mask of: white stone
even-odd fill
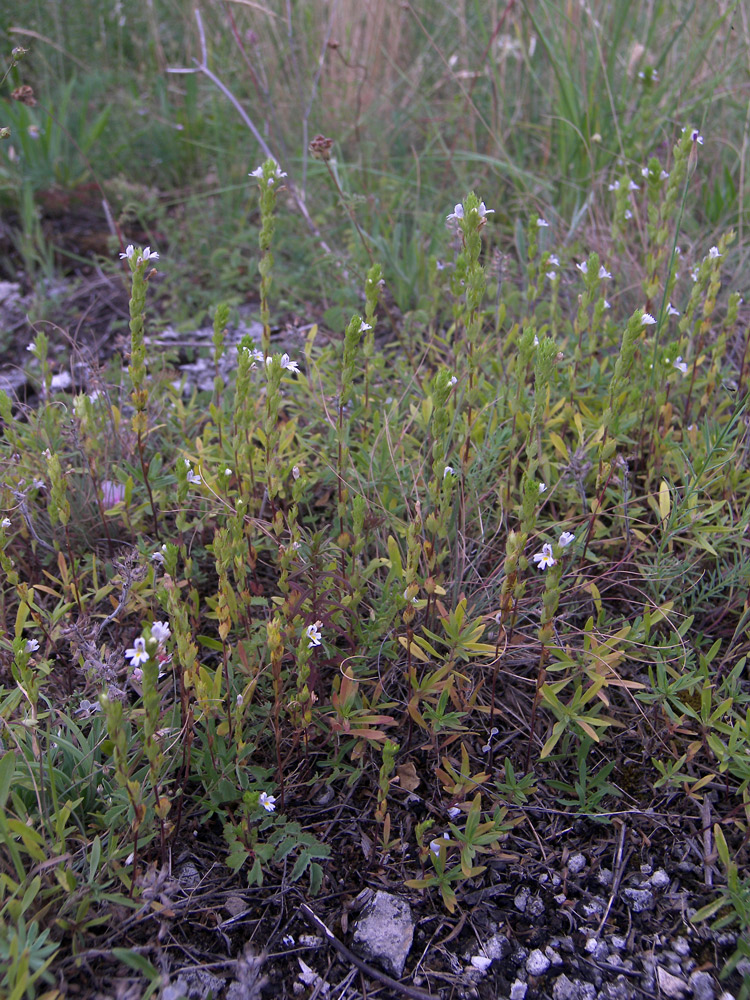
[[[682,979],[672,974],[660,966],[657,970],[657,979],[659,988],[662,993],[671,1000],[681,1000],[688,988],[687,983]]]
[[[585,856],[581,853],[574,853],[568,860],[568,869],[570,873],[575,874],[580,873],[585,868],[587,863]]]
[[[379,962],[384,969],[396,978],[401,977],[413,939],[414,926],[409,904],[400,897],[378,890],[357,922],[353,939],[353,946],[362,956]]]
[[[538,948],[531,952],[526,961],[526,969],[529,974],[535,976],[543,975],[550,967],[551,963],[549,958]]]

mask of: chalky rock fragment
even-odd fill
[[[411,911],[408,903],[399,897],[379,890],[364,910],[356,925],[353,938],[353,947],[363,958],[377,962],[387,972],[396,978],[402,977],[406,960],[413,941],[414,926]]]

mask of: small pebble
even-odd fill
[[[670,883],[670,876],[662,869],[657,869],[650,878],[650,882],[651,886],[657,889],[665,889]]]
[[[652,908],[654,903],[653,894],[649,890],[630,888],[626,888],[622,894],[624,901],[636,914]]]
[[[641,874],[646,876],[651,875],[653,870],[653,866],[649,863],[640,865],[640,870]]]
[[[538,948],[531,952],[526,961],[526,969],[529,974],[535,976],[543,975],[550,967],[551,963],[549,958]]]
[[[527,990],[527,985],[520,980],[516,979],[511,986],[509,996],[511,1000],[524,1000]]]
[[[714,1000],[715,992],[714,979],[710,974],[704,971],[698,971],[692,973],[689,978],[689,984],[693,994],[694,1000]]]
[[[517,894],[514,899],[514,905],[517,910],[521,912],[525,912],[528,902],[530,894],[529,889],[524,887]]]
[[[601,868],[597,874],[597,880],[602,886],[607,887],[611,885],[613,880],[613,874],[611,870],[606,868]]]
[[[568,858],[568,871],[573,874],[578,874],[585,868],[587,863],[585,856],[581,853],[575,853]]]
[[[661,993],[672,1000],[680,1000],[687,991],[687,983],[682,979],[673,975],[663,968],[659,967],[657,970],[657,980]]]

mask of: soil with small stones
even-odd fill
[[[245,875],[224,867],[225,844],[220,828],[197,821],[164,860],[148,853],[142,858],[138,877],[143,905],[136,911],[99,904],[106,922],[82,940],[53,969],[65,997],[137,998],[143,995],[145,979],[115,959],[112,948],[132,948],[161,973],[163,997],[240,1000],[259,997],[356,998],[416,996],[525,1000],[625,1000],[646,996],[702,999],[737,996],[743,979],[743,968],[720,982],[718,976],[736,946],[735,935],[690,922],[692,912],[715,899],[721,880],[711,834],[717,792],[707,794],[703,803],[653,790],[647,776],[639,775],[638,807],[620,810],[623,799],[612,800],[616,813],[583,819],[546,805],[511,807],[508,815],[519,823],[504,839],[500,853],[479,858],[485,872],[455,885],[459,904],[450,914],[435,891],[406,890],[404,881],[432,871],[415,847],[414,826],[429,816],[436,821],[431,837],[449,828],[443,808],[413,792],[396,788],[391,804],[391,839],[399,842],[383,856],[377,846],[382,831],[371,822],[373,788],[339,783],[312,792],[291,782],[285,812],[333,847],[319,895],[308,898],[303,881],[290,883],[288,869],[270,867],[263,887],[247,887]],[[46,293],[55,300],[55,321],[43,324],[52,342],[52,366],[59,391],[90,390],[111,354],[126,349],[127,295],[125,283],[92,269],[72,283],[51,284]],[[369,892],[380,889],[409,901],[414,922],[414,939],[399,988],[359,969],[305,919],[300,905],[307,901],[334,937],[353,951],[353,930]],[[35,305],[20,283],[0,284],[0,385],[22,404],[39,399],[26,349],[34,334],[27,315]],[[159,341],[178,350],[177,364],[189,386],[213,377],[213,367],[200,361],[210,330]],[[431,786],[434,764],[422,766],[422,789]],[[473,772],[487,764],[475,742]],[[748,847],[737,843],[738,863],[747,862]],[[304,336],[304,330],[289,330],[284,345]],[[457,863],[457,852],[449,849],[449,863]]]

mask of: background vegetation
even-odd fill
[[[96,268],[118,277],[130,300],[127,353],[86,368],[74,393],[54,383],[66,341],[52,324],[38,323],[21,342],[0,328],[0,346],[27,369],[38,398],[23,404],[0,392],[1,548],[0,740],[0,952],[8,996],[51,990],[100,949],[112,911],[158,905],[148,878],[193,830],[250,884],[298,883],[309,893],[327,892],[337,832],[312,795],[357,796],[367,861],[451,910],[531,809],[564,809],[606,825],[616,813],[663,807],[712,816],[720,890],[698,915],[740,932],[734,963],[747,953],[750,887],[741,876],[750,807],[748,632],[747,242],[750,24],[742,4],[666,2],[204,4],[197,19],[185,4],[8,3],[0,13],[8,72],[3,83],[0,158],[3,277],[35,292],[40,316],[54,275],[85,283]],[[185,390],[174,357],[154,349],[151,334],[167,321],[189,330],[212,321],[213,391]],[[137,968],[156,991],[161,976],[149,957],[123,943],[108,958]],[[250,304],[263,327],[262,342],[231,342],[238,308]]]

